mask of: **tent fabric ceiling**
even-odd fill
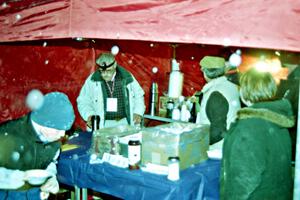
[[[100,0],[18,0],[2,1],[0,8],[0,42],[34,40],[60,38],[75,38],[79,37],[86,38],[137,40],[178,43],[190,43],[234,46],[285,50],[292,51],[300,51],[300,0],[294,0],[208,0]]]

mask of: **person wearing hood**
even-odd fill
[[[87,78],[83,86],[77,99],[78,110],[81,116],[87,122],[87,127],[92,128],[92,116],[98,115],[100,118],[100,128],[117,126],[120,125],[133,125],[140,124],[145,110],[144,97],[144,91],[132,74],[119,65],[115,59],[114,55],[110,53],[102,53],[96,60],[97,67],[98,69]]]
[[[269,72],[260,72],[253,68],[242,74],[240,78],[240,92],[241,98],[247,107],[240,109],[237,114],[237,121],[233,124],[225,135],[223,147],[223,157],[221,166],[220,199],[227,200],[266,199],[290,200],[292,196],[291,143],[289,136],[288,128],[294,126],[294,119],[291,105],[287,99],[277,100],[274,99],[276,93],[277,87],[274,79]]]
[[[59,92],[50,92],[44,96],[41,105],[27,114],[17,119],[5,122],[0,125],[0,200],[32,200],[47,199],[50,193],[56,194],[60,188],[56,177],[56,164],[60,151],[61,144],[60,139],[65,135],[65,131],[70,129],[74,121],[75,117],[73,107],[67,96],[63,93]],[[45,175],[45,180],[36,179],[41,175]]]

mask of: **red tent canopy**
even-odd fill
[[[73,38],[77,37],[90,38],[136,40],[179,43],[192,43],[221,45],[276,49],[294,51],[300,51],[300,0],[294,0],[221,0],[112,0],[29,0],[17,1],[13,0],[7,0],[0,3],[0,42],[61,38]]]
[[[142,86],[146,94],[145,99],[148,107],[151,82],[155,80],[159,85],[159,94],[163,95],[168,89],[168,79],[171,67],[170,60],[175,56],[180,63],[180,68],[184,75],[184,82],[183,95],[188,96],[201,89],[205,82],[199,68],[199,60],[205,55],[220,55],[227,59],[232,52],[238,48],[245,52],[247,47],[300,52],[300,0],[169,0],[4,0],[0,0],[0,88],[0,122],[15,118],[27,112],[24,102],[27,93],[32,89],[39,89],[44,93],[57,90],[65,92],[70,98],[75,108],[78,94],[86,77],[94,70],[95,58],[99,53],[110,50],[113,45],[118,45],[120,49],[117,59],[120,64],[133,73]],[[70,38],[90,38],[80,42]],[[155,65],[159,70],[157,74],[151,72]],[[77,121],[81,119],[77,114]]]

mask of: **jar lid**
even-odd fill
[[[139,145],[140,143],[141,142],[137,139],[133,139],[129,140],[128,144],[131,145]]]
[[[173,160],[178,160],[179,161],[180,160],[178,156],[170,156],[172,157],[168,157],[168,160],[172,161]]]

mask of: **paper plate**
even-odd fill
[[[54,175],[49,172],[45,170],[37,169],[33,169],[35,170],[28,170],[26,173],[27,177],[27,181],[32,185],[39,185],[43,184],[46,180],[52,176]]]

